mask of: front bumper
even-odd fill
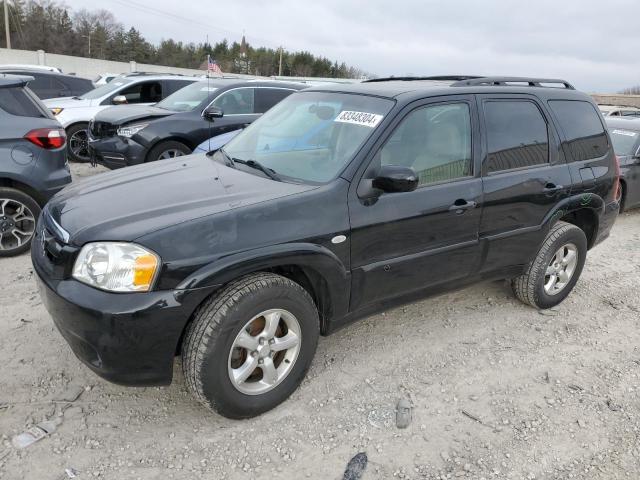
[[[35,238],[32,244],[32,258],[40,295],[57,328],[68,343],[76,356],[96,374],[113,383],[132,386],[168,385],[172,382],[173,362],[184,328],[195,309],[215,288],[123,294],[110,293],[96,289],[71,279],[58,280],[49,275],[41,265],[43,255],[41,241]]]
[[[115,169],[138,164],[144,163],[147,152],[146,147],[129,138],[125,138],[115,135],[113,136],[99,139],[89,138],[89,152],[91,160],[95,162],[103,165],[111,169]]]

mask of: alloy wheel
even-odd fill
[[[177,149],[168,149],[160,154],[158,158],[160,160],[170,159],[173,158],[185,155],[183,152]]]
[[[29,208],[21,202],[12,199],[0,198],[0,250],[9,251],[19,248],[29,241],[32,237],[35,231],[35,217]]]
[[[570,282],[578,264],[578,248],[572,243],[568,243],[558,249],[549,263],[545,273],[545,283],[544,287],[545,291],[548,295],[555,295],[561,292]]]
[[[89,160],[88,139],[88,134],[87,130],[78,130],[70,136],[69,141],[68,139],[69,148],[73,154],[78,158],[85,160]]]
[[[301,345],[301,327],[295,316],[286,310],[278,309],[271,309],[258,314],[245,324],[234,340],[230,353],[228,363],[229,378],[236,389],[245,394],[252,395],[264,394],[279,385],[290,373],[298,357]]]

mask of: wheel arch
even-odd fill
[[[563,221],[574,225],[580,228],[586,234],[588,250],[594,246],[596,240],[599,227],[600,215],[605,209],[605,201],[598,195],[591,193],[584,193],[567,198],[559,203],[553,211],[548,216],[546,220],[547,230],[549,230],[559,221]]]
[[[46,200],[43,196],[39,194],[38,190],[28,184],[21,181],[10,176],[4,176],[0,178],[0,187],[4,187],[17,189],[30,196],[38,203],[41,208],[43,207],[46,202]]]
[[[216,287],[213,296],[231,282],[245,276],[262,272],[268,272],[281,275],[298,283],[309,293],[317,307],[320,319],[320,329],[322,334],[328,334],[329,324],[333,318],[347,314],[348,309],[350,293],[350,273],[334,253],[322,246],[311,244],[287,244],[273,246],[232,255],[203,267],[184,280],[176,289],[177,291],[191,289]],[[176,353],[180,350],[185,333],[193,318],[197,306],[184,327],[177,346]]]

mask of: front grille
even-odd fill
[[[110,123],[106,122],[97,121],[93,120],[95,121],[90,122],[89,129],[92,137],[96,139],[106,138],[115,136],[117,132],[117,127]]]
[[[38,223],[33,241],[32,252],[32,257],[34,262],[46,275],[52,279],[61,279],[68,278],[71,274],[72,267],[78,249],[68,244],[60,237],[60,233],[50,226],[47,220],[45,211],[43,212]]]

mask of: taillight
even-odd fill
[[[621,174],[619,158],[615,154],[615,171],[614,190],[613,188],[614,194],[614,200],[616,200],[617,201],[620,197],[621,191],[620,176]]]
[[[38,146],[45,149],[57,149],[63,147],[66,142],[66,134],[64,129],[60,128],[43,128],[32,130],[23,137]]]

